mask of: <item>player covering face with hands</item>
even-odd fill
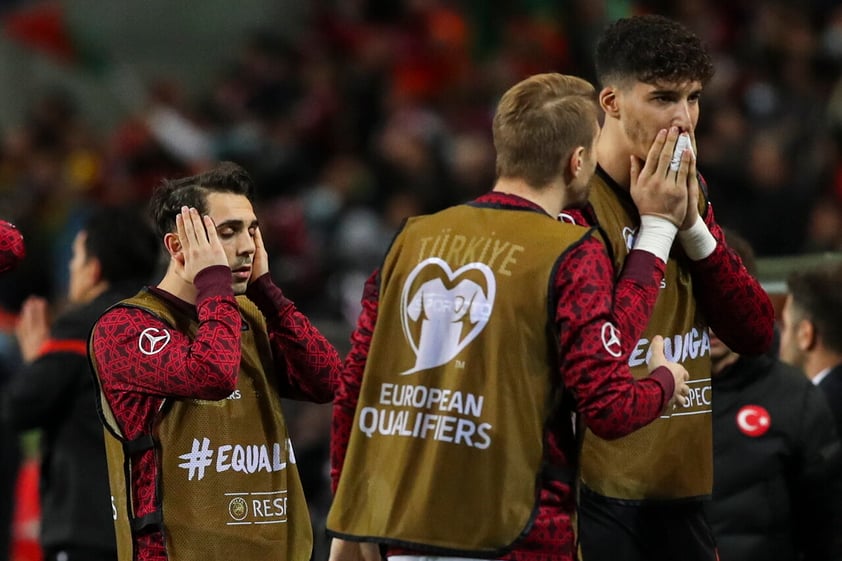
[[[172,278],[172,289],[190,292],[196,275],[205,268],[217,265],[228,266],[231,270],[234,294],[244,294],[249,283],[269,272],[268,259],[254,211],[247,199],[229,193],[213,193],[208,195],[208,204],[214,215],[200,215],[197,209],[184,206],[176,217],[176,233],[165,236],[164,242],[171,255],[171,265],[175,276],[183,282],[182,287]]]
[[[246,171],[233,164],[222,164],[204,174],[164,182],[152,196],[151,212],[170,260],[162,281],[113,307],[100,318],[91,335],[90,354],[101,396],[102,419],[107,429],[106,439],[120,560],[265,559],[308,561],[312,548],[312,531],[281,404],[282,397],[322,403],[332,400],[341,359],[333,347],[272,281],[267,254],[252,203],[253,185]]]
[[[694,399],[636,432],[617,439],[607,439],[589,430],[583,431],[579,489],[579,540],[582,558],[592,561],[715,561],[715,542],[703,513],[703,500],[711,494],[713,477],[711,407],[712,402],[709,327],[738,354],[761,354],[768,349],[773,337],[774,311],[767,295],[726,242],[707,198],[707,187],[697,172],[695,158],[689,159],[688,174],[678,177],[676,186],[688,193],[683,214],[671,223],[679,229],[669,250],[666,271],[651,318],[638,339],[628,341],[632,376],[639,378],[647,375],[646,357],[655,336],[663,336],[668,345],[667,354],[688,369]],[[712,58],[699,38],[682,24],[654,14],[620,19],[605,27],[597,43],[594,60],[600,86],[599,103],[604,115],[602,132],[597,144],[598,167],[590,186],[590,205],[583,223],[600,226],[611,249],[617,274],[628,266],[634,241],[653,219],[634,203],[635,183],[655,181],[667,174],[676,149],[687,157],[696,153],[694,135],[699,121],[701,95],[714,71]],[[629,325],[621,324],[621,332],[630,332]]]

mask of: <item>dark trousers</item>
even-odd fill
[[[583,561],[715,561],[717,557],[714,537],[705,517],[701,501],[673,502],[666,504],[635,504],[607,499],[583,487],[578,511],[579,541]]]

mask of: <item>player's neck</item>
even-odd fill
[[[616,128],[607,122],[597,142],[597,161],[602,170],[621,187],[626,190],[630,190],[630,154],[626,147],[625,138]]]
[[[523,180],[518,178],[499,178],[494,186],[493,191],[511,194],[525,199],[539,206],[552,217],[557,217],[564,207],[564,201],[562,196],[556,186],[547,186],[546,188],[536,189]]]
[[[185,281],[173,270],[171,266],[156,287],[161,289],[186,302],[195,305],[197,298],[197,291],[194,285]]]

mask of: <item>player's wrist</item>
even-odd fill
[[[678,232],[678,239],[688,257],[693,261],[699,261],[706,258],[712,254],[715,249],[717,244],[716,240],[701,217],[697,215],[695,222],[687,229]]]
[[[641,216],[641,223],[639,232],[633,249],[646,251],[653,254],[662,261],[666,263],[674,240],[679,228],[668,219],[660,216],[647,214]]]

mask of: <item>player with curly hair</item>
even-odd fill
[[[714,74],[711,58],[699,38],[681,24],[660,16],[649,15],[617,20],[604,31],[597,45],[595,60],[604,122],[597,148],[598,168],[591,183],[590,208],[582,218],[605,229],[618,275],[641,227],[647,227],[648,217],[638,215],[628,190],[646,162],[651,145],[668,136],[689,142],[693,155],[686,183],[689,194],[687,211],[671,253],[655,310],[641,339],[633,341],[629,363],[636,378],[644,376],[650,342],[655,335],[665,336],[669,358],[683,364],[690,373],[691,400],[639,431],[614,440],[604,439],[587,430],[582,431],[579,535],[582,554],[587,561],[656,560],[711,561],[716,560],[715,544],[702,510],[702,502],[712,491],[712,445],[709,326],[733,349],[742,354],[764,353],[772,343],[774,314],[769,297],[726,244],[707,198],[706,186],[696,171],[694,131],[699,120],[701,91]]]

